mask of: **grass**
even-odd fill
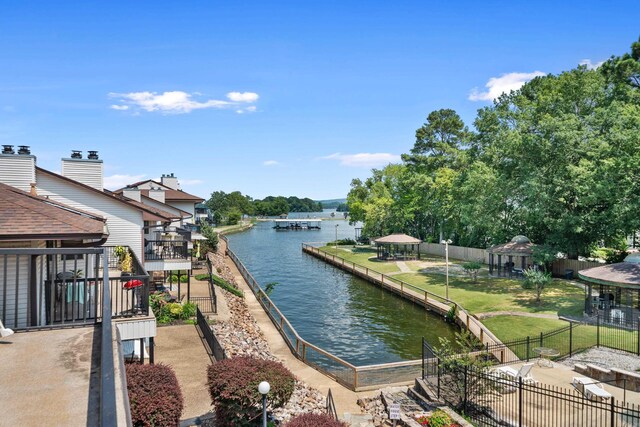
[[[395,262],[391,261],[380,261],[375,258],[376,252],[371,249],[358,247],[354,248],[351,246],[338,246],[337,253],[335,246],[326,246],[318,248],[331,255],[336,255],[348,261],[355,263],[384,274],[395,273],[400,271]]]
[[[502,278],[479,277],[475,284],[469,277],[449,276],[449,298],[462,306],[472,314],[503,312],[518,312],[551,314],[559,316],[578,317],[582,316],[584,304],[584,290],[562,279],[555,279],[543,292],[540,305],[536,303],[534,292],[522,288],[522,280]],[[335,254],[344,259],[385,274],[394,273],[392,277],[442,297],[446,296],[446,277],[441,271],[431,272],[424,268],[424,260],[444,264],[441,258],[431,256],[418,261],[409,261],[405,263],[413,271],[402,274],[394,261],[379,261],[375,259],[376,251],[369,248],[339,246],[337,251],[332,245],[320,248],[330,254]],[[558,328],[567,324],[561,320],[502,315],[487,319],[483,322],[500,338],[508,340]],[[461,263],[454,260],[453,264]]]
[[[516,316],[497,316],[492,318],[485,319],[483,322],[501,341],[506,342],[530,336],[531,341],[530,349],[541,346],[554,348],[560,351],[562,356],[569,354],[569,344],[571,340],[571,351],[575,352],[593,347],[598,344],[597,335],[597,325],[575,325],[571,333],[567,330],[552,336],[545,337],[541,345],[539,339],[540,333],[550,332],[569,325],[566,321],[550,319],[531,318]],[[623,330],[610,327],[600,326],[600,345],[624,350],[634,353],[638,352],[637,331]],[[520,358],[526,358],[526,346],[520,346],[515,350]],[[528,357],[535,357],[536,355],[532,353]]]

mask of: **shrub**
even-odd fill
[[[482,267],[482,263],[478,261],[469,261],[471,262],[466,262],[462,264],[462,268],[464,269],[466,274],[471,278],[474,283],[477,282],[477,278],[479,271]]]
[[[173,323],[176,320],[186,320],[196,315],[196,304],[189,302],[181,303],[176,301],[176,299],[167,292],[158,292],[151,294],[149,299],[151,307],[158,323],[163,324]]]
[[[174,371],[168,366],[161,364],[150,365],[126,364],[127,385],[133,426],[139,427],[164,426],[178,426],[183,408],[183,397]]]
[[[329,242],[326,244],[327,246],[336,245],[343,245],[347,246],[352,245],[356,245],[357,243],[356,241],[350,238],[347,238],[343,239],[339,239],[336,241]]]
[[[208,281],[209,279],[209,274],[205,274],[207,273],[203,274],[198,274],[194,276],[196,280],[203,281]]]
[[[217,425],[222,426],[250,426],[262,415],[261,401],[262,397],[258,390],[258,384],[263,381],[268,381],[271,387],[267,401],[271,409],[282,407],[290,398],[295,386],[295,379],[293,375],[288,369],[278,362],[247,357],[237,357],[216,362],[208,367],[208,387],[212,402],[216,409]]]
[[[314,414],[308,413],[294,417],[290,422],[286,423],[284,427],[344,427],[348,426],[348,424],[334,419],[330,416],[326,414]]]
[[[244,296],[243,292],[233,285],[227,282],[223,279],[220,277],[213,275],[213,282],[220,287],[235,295],[239,297],[244,297]]]
[[[437,409],[429,416],[422,416],[416,419],[420,425],[432,427],[450,427],[459,426],[459,424],[454,421],[451,416],[441,409]]]

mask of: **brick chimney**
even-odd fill
[[[62,158],[62,175],[66,177],[82,183],[89,186],[102,191],[104,190],[104,182],[103,161],[99,159],[97,151],[88,151],[88,156],[83,160],[82,151],[73,150],[70,158]]]
[[[27,192],[31,191],[32,185],[35,186],[36,180],[35,171],[36,161],[36,157],[32,155],[29,146],[18,146],[17,154],[13,145],[2,145],[2,151],[0,151],[0,182],[14,187]]]

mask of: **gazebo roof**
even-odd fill
[[[503,244],[494,246],[488,249],[489,253],[500,255],[504,255],[527,256],[532,254],[532,250],[535,245],[527,237],[520,235],[513,238],[510,242]]]
[[[640,254],[631,254],[625,258],[624,262],[595,267],[579,271],[578,274],[581,279],[594,283],[636,289],[640,289]]]
[[[418,244],[422,242],[421,240],[404,234],[392,234],[387,236],[376,239],[373,241],[377,244]]]

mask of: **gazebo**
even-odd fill
[[[602,313],[609,322],[623,324],[630,324],[637,320],[640,311],[640,254],[636,253],[627,256],[623,262],[595,267],[579,271],[577,275],[588,283],[585,289],[585,314],[590,315]]]
[[[494,275],[494,269],[497,270],[497,276],[503,275],[512,277],[514,273],[519,275],[532,264],[532,256],[534,244],[526,237],[521,235],[516,235],[510,242],[503,244],[494,246],[488,249],[489,257],[489,271],[490,275]]]
[[[423,241],[405,234],[392,234],[390,235],[373,240],[376,246],[377,258],[382,260],[393,259],[420,259],[419,244]]]

